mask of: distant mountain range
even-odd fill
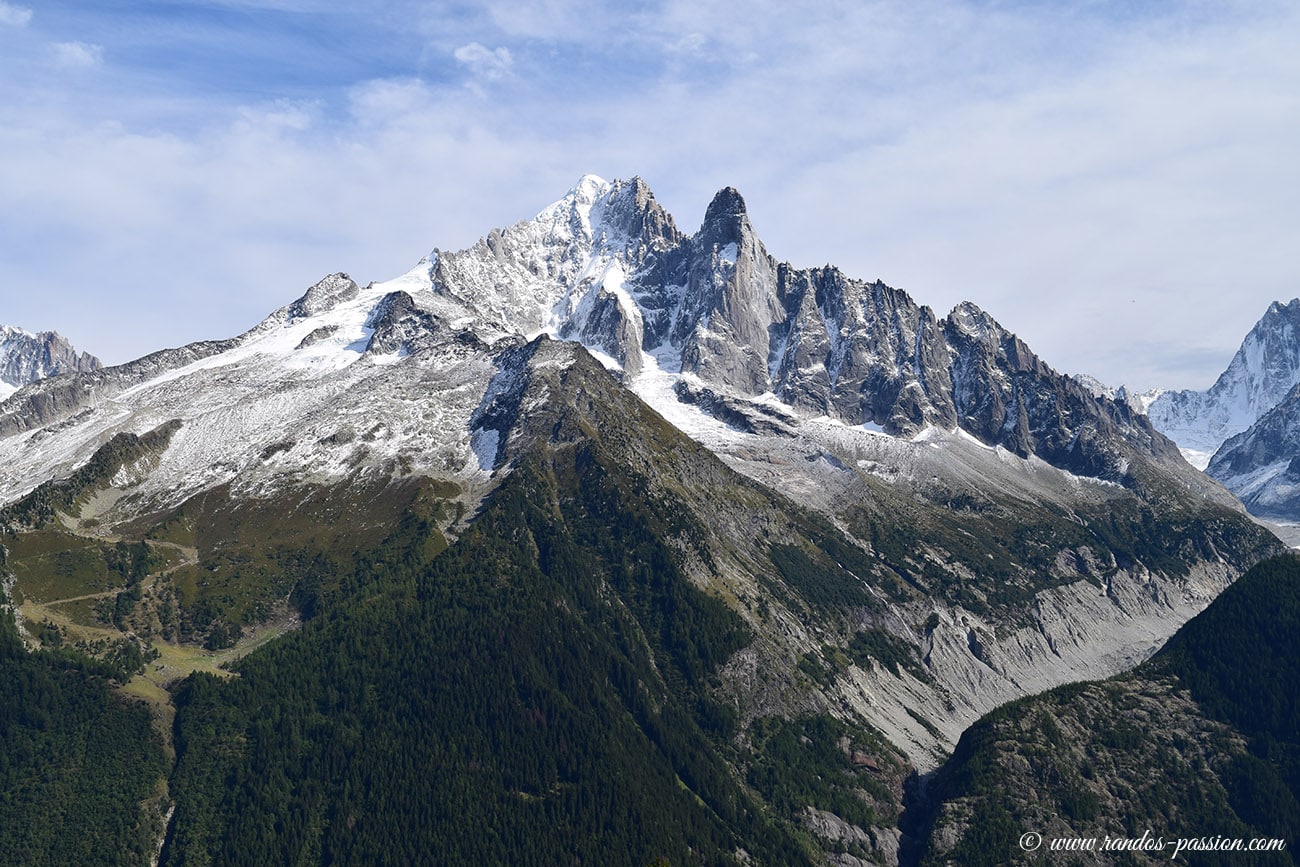
[[[905,833],[917,776],[940,767],[969,725],[998,706],[1078,679],[1110,677],[1143,661],[1251,566],[1283,549],[1221,485],[1192,468],[1131,401],[1056,371],[987,313],[966,302],[941,318],[900,290],[824,268],[797,269],[766,252],[735,189],[719,191],[695,234],[681,232],[644,182],[584,178],[554,205],[459,252],[434,251],[397,279],[365,286],[334,273],[238,337],[160,351],[124,365],[40,379],[0,404],[0,563],[11,604],[0,625],[0,673],[53,708],[110,685],[149,703],[159,741],[139,738],[141,705],[84,702],[63,728],[38,715],[13,717],[12,781],[35,780],[11,815],[30,817],[55,800],[134,857],[156,844],[161,863],[366,861],[366,853],[458,863],[893,863],[922,844]],[[76,833],[47,834],[31,821],[0,822],[0,848],[76,863]],[[122,749],[95,792],[68,786],[89,731]],[[102,808],[102,799],[141,807],[135,818]]]
[[[1225,371],[1207,391],[1163,392],[1149,400],[1149,418],[1157,429],[1178,443],[1186,457],[1236,494],[1253,514],[1282,521],[1300,522],[1300,445],[1300,396],[1295,389],[1300,380],[1300,298],[1285,304],[1275,301],[1250,331]]]
[[[53,331],[33,333],[12,326],[0,325],[0,401],[7,397],[19,388],[43,378],[60,374],[86,372],[100,369],[102,365],[98,359],[84,352],[78,353],[65,338]]]
[[[1203,469],[1212,454],[1229,438],[1246,430],[1266,412],[1276,406],[1300,379],[1300,298],[1287,304],[1273,303],[1248,334],[1227,368],[1207,391],[1168,391],[1161,393],[1150,404],[1148,412],[1154,425],[1192,453],[1195,463]]]

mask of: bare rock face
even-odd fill
[[[807,806],[799,815],[800,821],[815,835],[830,842],[853,846],[871,845],[871,837],[865,830],[848,822],[831,812]]]
[[[102,368],[102,364],[96,357],[84,352],[78,353],[68,341],[56,332],[48,331],[34,334],[9,326],[0,326],[0,384],[16,389],[41,379],[61,374],[90,372]]]
[[[798,821],[818,839],[828,844],[833,849],[848,850],[829,855],[830,861],[840,867],[854,867],[876,863],[892,864],[897,862],[901,836],[901,832],[896,828],[878,828],[864,829],[845,820],[831,812],[807,806],[798,814]],[[854,851],[870,856],[853,855]]]
[[[873,423],[895,432],[914,432],[932,423],[951,428],[956,422],[949,369],[950,352],[932,310],[916,304],[906,293],[879,282],[867,283],[850,279],[832,267],[799,271],[783,265],[780,270],[780,292],[788,315],[786,322],[775,326],[771,364],[774,392],[792,404],[855,424]]]
[[[418,307],[410,295],[402,290],[385,296],[374,309],[367,321],[367,327],[375,329],[366,346],[367,353],[383,354],[404,353],[409,355],[412,351],[429,346],[439,325],[434,316]]]
[[[768,390],[769,328],[784,315],[778,302],[775,264],[755,235],[739,193],[729,186],[718,193],[708,208],[701,230],[692,238],[682,278],[687,291],[673,331],[674,344],[680,343],[682,369],[696,374],[708,381],[725,383],[742,394],[758,394]]]

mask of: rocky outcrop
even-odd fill
[[[360,290],[356,283],[347,274],[337,273],[324,278],[307,290],[304,295],[285,308],[286,318],[293,319],[308,318],[330,309],[339,303],[351,300],[356,297]]]
[[[431,346],[439,324],[432,314],[420,308],[409,294],[402,290],[385,296],[375,307],[366,322],[366,327],[374,330],[366,346],[366,352],[377,354],[409,353]]]
[[[759,394],[769,389],[769,329],[784,315],[777,299],[776,265],[758,240],[749,221],[743,199],[735,189],[728,187],[719,192],[711,202],[700,230],[688,243],[675,281],[686,287],[668,342],[675,348],[680,347],[680,368],[710,382],[726,385],[743,394]]]
[[[91,372],[103,368],[99,359],[85,352],[78,353],[68,341],[56,332],[50,331],[32,333],[9,326],[0,326],[0,388],[6,386],[16,389],[41,379],[62,374]]]

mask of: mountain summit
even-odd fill
[[[1108,676],[1141,661],[1249,566],[1280,547],[1221,486],[1191,468],[1141,414],[1058,373],[978,306],[964,302],[942,319],[897,288],[778,261],[763,246],[735,189],[718,192],[694,235],[681,231],[644,182],[585,178],[555,204],[460,251],[434,251],[397,279],[361,286],[344,274],[329,275],[238,337],[160,351],[119,367],[39,381],[0,405],[0,544],[16,620],[7,634],[92,655],[174,712],[177,762],[168,786],[142,786],[176,800],[161,862],[351,860],[382,849],[413,861],[434,850],[462,863],[649,863],[659,857],[729,863],[896,862],[902,841],[899,820],[908,773],[936,768],[970,722],[1006,701],[1077,679]],[[224,681],[208,673],[228,658],[241,676]]]
[[[1300,379],[1300,301],[1300,297],[1287,303],[1273,302],[1247,335],[1228,366],[1211,387],[1204,391],[1184,390],[1161,393],[1149,406],[1148,414],[1156,428],[1175,441],[1198,467],[1204,469],[1215,451],[1229,438],[1246,430],[1280,402]]]
[[[1273,302],[1245,338],[1225,371],[1207,391],[1164,392],[1149,405],[1149,417],[1156,428],[1175,441],[1188,459],[1237,495],[1253,515],[1285,522],[1300,521],[1300,384],[1300,298],[1287,303]]]
[[[86,352],[78,353],[67,340],[56,332],[51,331],[32,333],[16,327],[0,325],[0,401],[21,387],[46,377],[64,373],[88,372],[100,369],[102,365],[98,359]]]
[[[973,303],[961,305],[943,320],[899,289],[849,278],[833,267],[800,269],[772,258],[756,235],[739,192],[729,186],[715,195],[696,234],[682,235],[641,180],[608,182],[587,175],[569,194],[531,220],[492,233],[469,250],[430,256],[430,290],[464,305],[474,314],[472,328],[486,337],[541,333],[582,342],[634,385],[644,374],[670,374],[680,395],[710,390],[749,400],[768,394],[803,415],[829,417],[851,425],[872,425],[892,434],[913,435],[931,426],[964,430],[981,441],[1091,476],[1121,481],[1136,458],[1177,465],[1174,447],[1126,404],[1095,396],[1080,383],[1053,370]]]

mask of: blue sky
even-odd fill
[[[344,270],[363,282],[396,276],[432,248],[455,249],[538,211],[590,171],[608,178],[641,175],[688,232],[718,188],[733,184],[745,195],[753,222],[773,256],[804,266],[834,263],[855,277],[883,279],[943,313],[962,300],[973,300],[1019,334],[1053,366],[1139,387],[1207,387],[1270,301],[1300,296],[1300,57],[1300,10],[1291,2],[1003,2],[992,0],[898,0],[894,2],[650,2],[633,5],[546,0],[476,3],[283,0],[88,2],[0,0],[0,323],[55,330],[113,363],[170,345],[237,334],[329,272]]]

